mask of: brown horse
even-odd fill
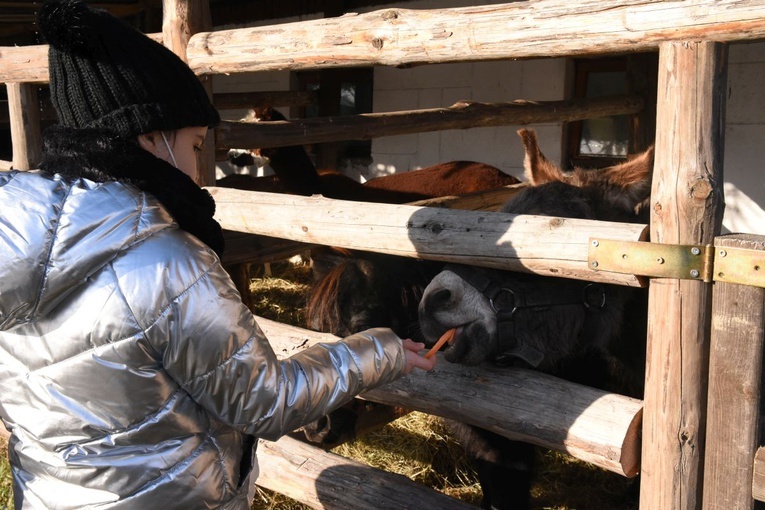
[[[362,183],[333,169],[317,170],[303,146],[287,146],[254,150],[260,157],[267,158],[276,176],[257,177],[246,175],[234,174],[218,180],[217,185],[255,191],[269,191],[310,196],[316,194],[335,199],[396,204],[446,196],[466,194],[518,183],[518,179],[490,165],[471,161],[454,161],[439,164],[417,170],[380,177]],[[250,121],[286,121],[285,117],[274,108],[252,109],[246,118]]]
[[[426,340],[433,342],[449,329],[456,328],[457,333],[444,352],[447,361],[469,365],[490,361],[531,367],[584,384],[641,398],[644,373],[647,297],[646,290],[468,266],[448,265],[425,288],[419,307],[419,322]],[[644,206],[649,197],[653,164],[653,149],[624,164],[600,170],[575,169],[571,172],[564,172],[543,156],[532,130],[519,130],[526,150],[526,174],[532,186],[521,191],[504,205],[502,212],[637,223],[645,223]],[[533,451],[530,447],[475,427],[451,423],[476,468],[484,494],[483,508],[504,509],[528,507]]]

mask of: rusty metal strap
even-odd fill
[[[644,242],[620,241],[590,238],[588,258],[590,268],[599,271],[608,271],[654,277],[691,279],[712,282],[712,254],[715,249],[711,246],[675,245]]]
[[[760,287],[765,287],[765,251],[731,247],[715,247],[713,277],[715,281],[743,284]]]
[[[709,282],[716,281],[741,284],[760,287],[765,287],[765,251],[728,247],[717,247],[710,245],[675,245],[644,242],[619,241],[604,239],[590,238],[588,257],[589,267],[594,270],[605,271],[651,277],[687,279]]]

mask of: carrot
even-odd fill
[[[443,345],[452,340],[452,339],[456,333],[456,327],[448,330],[444,333],[430,350],[426,353],[424,357],[429,359],[437,353]]]

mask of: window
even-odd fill
[[[589,119],[570,123],[568,134],[568,147],[569,161],[572,166],[593,167],[609,166],[623,161],[630,154],[642,151],[652,143],[655,130],[656,79],[658,59],[656,54],[640,54],[631,56],[594,59],[580,59],[575,61],[575,98],[590,98],[630,94],[640,94],[644,100],[644,110],[636,115],[623,115]]]

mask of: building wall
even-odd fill
[[[765,42],[731,44],[729,51],[728,84],[728,98],[726,118],[724,172],[726,209],[724,219],[725,230],[729,232],[745,232],[765,235],[765,86]]]
[[[484,102],[505,102],[521,99],[547,101],[564,99],[567,64],[565,59],[472,63],[443,64],[405,69],[381,67],[375,69],[374,110],[378,112],[448,107],[461,100]],[[372,152],[374,163],[370,167],[368,177],[415,169],[451,160],[474,160],[493,165],[512,175],[522,178],[524,152],[517,133],[519,126],[505,126],[442,131],[373,139]],[[535,124],[541,148],[554,162],[561,160],[563,128],[561,123]]]

